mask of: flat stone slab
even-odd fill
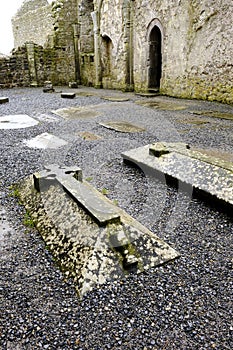
[[[101,98],[108,101],[117,102],[125,102],[130,100],[130,98],[129,97],[117,96],[105,96],[101,97]]]
[[[88,183],[82,180],[82,172],[80,168],[51,165],[44,170],[24,180],[19,186],[20,198],[35,221],[35,224],[55,258],[68,278],[73,278],[78,293],[81,297],[95,287],[109,281],[113,281],[128,277],[133,273],[139,273],[164,263],[179,256],[177,252],[136,220],[126,213]]]
[[[6,103],[9,102],[9,98],[7,97],[0,97],[0,104]]]
[[[62,94],[61,92],[61,97],[64,98],[72,99],[75,98],[76,94],[75,93],[71,93],[63,92]]]
[[[84,140],[89,141],[93,141],[100,140],[101,138],[101,137],[97,135],[90,132],[80,132],[79,134]]]
[[[209,111],[204,110],[206,111],[190,111],[189,113],[196,115],[198,115],[208,117],[218,118],[220,119],[233,120],[233,113],[229,113],[217,111]]]
[[[7,115],[0,117],[0,129],[17,129],[30,127],[34,126],[38,124],[38,121],[27,115],[22,114],[18,115]]]
[[[129,133],[142,132],[146,131],[146,129],[130,123],[122,121],[118,121],[120,122],[108,122],[104,123],[102,122],[98,124],[106,128],[114,130],[120,132]]]
[[[135,102],[136,104],[155,109],[163,110],[174,111],[184,110],[188,107],[185,105],[183,105],[174,101],[175,102],[169,101],[164,101],[153,99],[154,100],[141,101],[137,101]]]
[[[183,143],[162,143],[160,142],[131,150],[121,154],[124,160],[134,163],[139,166],[146,166],[153,171],[158,171],[170,176],[183,182],[192,185],[193,187],[222,200],[228,204],[233,205],[233,163],[229,161],[212,156],[192,149],[187,145]]]
[[[100,225],[104,225],[113,221],[119,221],[120,217],[118,212],[115,206],[103,200],[104,197],[100,196],[98,191],[97,193],[88,183],[82,182],[82,173],[81,169],[77,168],[61,167],[57,165],[51,165],[47,166],[45,170],[39,173],[34,173],[34,180],[35,188],[40,191],[45,187],[56,181],[64,188],[66,192],[70,194],[74,200],[86,210]]]
[[[88,108],[84,107],[71,107],[67,108],[64,108],[56,110],[53,110],[52,113],[69,120],[81,119],[90,118],[96,117],[100,115],[100,114],[93,109]]]
[[[47,148],[56,149],[60,147],[64,146],[68,143],[66,141],[46,132],[46,133],[41,134],[29,140],[25,140],[23,141],[28,147],[32,148],[47,149]]]

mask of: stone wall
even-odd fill
[[[0,58],[0,88],[9,88],[21,86],[23,87],[34,86],[43,86],[45,80],[55,80],[55,74],[54,65],[55,57],[54,50],[49,48],[45,49],[41,46],[37,45],[33,43],[28,43],[17,49],[12,51],[12,55],[7,58]]]
[[[180,97],[214,100],[226,103],[233,103],[233,71],[232,67],[233,47],[232,40],[233,32],[230,14],[233,6],[228,0],[205,0],[201,2],[196,0],[98,0],[57,0],[52,3],[51,10],[52,17],[50,18],[53,28],[43,46],[43,52],[40,67],[37,76],[38,84],[42,79],[42,74],[47,80],[50,76],[54,85],[67,84],[71,81],[76,81],[85,85],[108,88],[139,91],[158,90],[163,94]],[[38,15],[36,20],[34,16],[48,6],[46,0],[27,0],[17,14],[18,26],[18,33],[24,26],[24,15],[30,14],[32,22],[40,20]],[[37,27],[41,26],[42,33],[46,32],[43,28],[43,20],[37,22]],[[28,41],[27,36],[22,34],[21,39],[24,43]],[[37,44],[37,31],[31,41]]]
[[[74,43],[74,27],[77,23],[78,19],[78,12],[77,0],[61,0],[52,2],[52,12],[54,27],[54,35],[53,39],[55,54],[56,60],[55,58],[54,66],[56,71],[56,75],[53,84],[67,84],[71,81],[75,81],[78,80],[76,74],[75,66],[76,66],[75,58]]]
[[[133,83],[136,91],[148,90],[149,60],[150,31],[156,26],[160,30],[162,39],[162,75],[160,83],[160,92],[164,94],[188,98],[215,100],[229,103],[233,103],[233,95],[232,86],[233,76],[232,63],[233,51],[232,38],[233,34],[231,17],[229,15],[233,7],[228,0],[206,0],[201,2],[194,0],[166,0],[150,1],[139,0],[127,2],[132,4],[128,9],[131,13],[130,25],[133,29]],[[113,87],[121,88],[125,83],[125,56],[127,48],[124,41],[127,39],[124,34],[124,5],[127,1],[115,1],[110,2],[104,1],[102,6],[100,32],[102,36],[106,33],[112,39],[111,71],[110,80]]]
[[[17,52],[13,51],[11,56],[8,58],[4,58],[0,59],[0,88],[8,88],[20,86],[30,86],[30,78],[26,47],[21,47]]]
[[[51,9],[51,5],[45,0],[25,0],[23,4],[16,14],[12,19],[12,27],[14,39],[14,47],[17,48],[23,46],[27,42],[33,41],[36,44],[44,46],[47,40],[49,35],[53,35],[53,21]]]

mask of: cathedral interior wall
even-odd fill
[[[233,76],[232,63],[233,51],[232,36],[233,32],[231,19],[232,7],[228,0],[205,0],[201,2],[196,0],[111,0],[55,0],[51,6],[47,4],[47,0],[32,0],[27,2],[27,8],[23,7],[13,19],[13,28],[16,46],[23,46],[26,42],[31,41],[37,45],[43,46],[44,52],[40,50],[39,61],[36,61],[39,83],[48,77],[54,80],[53,84],[66,84],[70,81],[77,81],[85,85],[116,89],[142,91],[157,89],[163,94],[186,98],[193,98],[220,101],[226,103],[233,103],[233,91],[232,86]],[[17,61],[16,53],[13,59]]]

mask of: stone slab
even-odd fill
[[[46,132],[45,133],[38,135],[35,137],[29,140],[25,140],[23,141],[27,146],[31,148],[46,149],[50,148],[51,149],[56,149],[60,147],[64,146],[68,143],[66,141],[57,137],[56,136]]]
[[[76,94],[74,93],[69,93],[63,92],[62,94],[61,92],[61,97],[64,98],[72,99],[75,98]]]
[[[119,207],[115,205],[101,193],[84,181],[83,182],[81,169],[74,167],[60,167],[53,165],[43,171],[27,178],[19,185],[20,200],[24,203],[34,220],[36,226],[57,262],[65,272],[66,278],[73,278],[78,293],[80,297],[90,291],[97,286],[109,281],[115,281],[130,277],[131,274],[138,273],[148,270],[178,257],[179,253]],[[119,216],[120,220],[106,221],[104,225],[99,223],[90,213],[89,206],[96,206],[104,212],[106,208]],[[47,186],[41,179],[48,181]],[[73,182],[79,183],[78,188]],[[72,188],[68,188],[67,181]],[[84,205],[77,205],[79,201]]]
[[[119,121],[115,122],[108,122],[102,123],[104,122],[98,123],[102,126],[106,128],[114,130],[119,132],[130,133],[140,132],[144,132],[146,129],[143,128],[133,124],[123,121]]]
[[[213,111],[206,110],[202,111],[191,111],[188,113],[192,114],[206,117],[215,118],[230,120],[233,120],[233,113],[229,113],[217,111]]]
[[[125,102],[130,100],[130,98],[129,97],[115,96],[105,96],[101,97],[101,98],[108,101],[117,102]]]
[[[9,102],[9,98],[7,97],[0,97],[0,104],[6,103]]]
[[[213,196],[227,204],[233,205],[233,163],[207,155],[197,151],[188,148],[186,144],[178,143],[162,143],[164,147],[161,147],[161,143],[157,143],[133,149],[122,154],[124,161],[128,161],[134,163],[138,166],[143,168],[146,166],[152,172],[158,171],[193,186],[193,187]]]
[[[87,183],[80,181],[82,175],[80,169],[71,169],[67,167],[62,167],[55,165],[51,165],[46,167],[47,169],[43,172],[34,174],[34,180],[36,188],[41,190],[41,187],[47,186],[46,182],[50,183],[48,184],[54,183],[54,180],[58,181],[59,183],[72,198],[79,204],[97,221],[99,225],[105,225],[113,221],[119,221],[120,217],[116,206],[105,201],[103,196],[100,195],[99,192],[93,190],[93,188]],[[77,173],[78,177],[79,181],[77,181]]]
[[[52,113],[69,120],[83,119],[96,117],[101,114],[98,113],[98,112],[93,109],[92,109],[85,107],[70,107],[66,108],[62,108],[57,110],[52,110]]]
[[[18,115],[7,115],[0,117],[0,129],[17,129],[30,127],[34,126],[38,124],[38,121],[27,115],[22,114]]]
[[[90,132],[86,132],[88,131],[84,132],[80,132],[79,134],[84,140],[89,141],[94,141],[102,139],[99,135],[94,134]]]

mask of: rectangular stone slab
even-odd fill
[[[76,94],[74,93],[61,93],[61,97],[63,98],[67,98],[71,99],[75,98]]]
[[[33,218],[35,225],[41,234],[47,246],[61,267],[65,271],[66,277],[73,278],[78,293],[80,297],[90,291],[97,285],[101,285],[106,282],[121,280],[125,277],[129,277],[132,273],[137,274],[165,263],[172,259],[179,257],[179,253],[119,207],[114,205],[109,199],[89,184],[78,180],[81,176],[79,168],[50,166],[46,171],[42,171],[43,178],[36,174],[22,181],[19,188],[20,198]],[[76,205],[73,199],[76,194],[79,201],[87,201],[86,194],[86,187],[80,198],[80,190],[83,191],[83,186],[87,186],[91,199],[96,198],[101,200],[102,205],[108,209],[112,207],[120,218],[120,221],[112,221],[104,225],[99,224],[81,205]],[[80,185],[73,193],[73,183],[68,182],[71,188],[67,187],[66,178],[70,177]],[[51,185],[43,187],[43,181],[46,181],[47,172],[47,182]],[[65,186],[57,186],[58,179]],[[38,189],[42,186],[41,191],[35,191],[35,184]],[[54,177],[54,170],[58,170],[58,175]],[[67,195],[67,191],[72,191],[72,196]],[[76,180],[72,177],[76,175]],[[93,205],[92,201],[89,205]]]
[[[120,217],[119,213],[116,209],[116,207],[107,202],[103,200],[102,196],[95,191],[93,191],[92,187],[85,182],[80,182],[73,178],[58,178],[58,180],[73,199],[77,202],[91,215],[95,218],[100,225],[105,225],[108,223],[115,221],[120,221]]]
[[[233,179],[232,164],[228,162],[217,161],[216,158],[212,159],[199,154],[198,152],[190,151],[179,146],[177,151],[173,148],[171,151],[160,156],[155,156],[156,152],[152,145],[147,145],[123,153],[122,156],[124,160],[134,163],[143,170],[146,167],[153,175],[153,171],[158,171],[179,180],[207,193],[223,201],[227,204],[233,205]]]
[[[0,104],[6,103],[9,102],[9,98],[7,97],[0,97]]]
[[[94,191],[92,187],[86,182],[82,182],[82,173],[80,168],[61,167],[53,164],[45,167],[47,169],[39,173],[33,173],[34,181],[34,185],[37,190],[40,191],[57,182],[61,185],[68,194],[72,197],[74,201],[81,205],[93,218],[95,218],[99,225],[105,225],[111,222],[120,221],[120,216],[117,207],[105,201],[103,196],[98,191]]]

